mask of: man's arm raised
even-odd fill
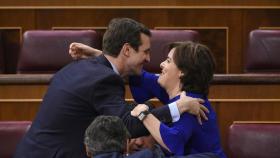
[[[86,45],[81,43],[79,43],[73,42],[75,43],[71,43],[69,47],[69,53],[73,59],[77,60],[78,59],[83,59],[91,57],[95,56],[94,57],[98,56],[102,54],[102,51],[99,50]]]

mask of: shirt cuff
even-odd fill
[[[168,104],[170,112],[172,119],[172,121],[173,123],[179,120],[180,119],[180,115],[177,105],[177,103],[175,102]]]

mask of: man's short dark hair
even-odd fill
[[[128,131],[120,118],[116,116],[99,116],[95,118],[95,119],[89,126],[86,130],[85,133],[85,137],[84,142],[87,147],[89,152],[93,155],[104,153],[113,152],[117,152],[122,153],[126,147],[126,142],[130,135]]]
[[[106,54],[116,57],[118,56],[124,44],[127,43],[133,48],[134,48],[137,52],[139,47],[142,43],[141,42],[140,34],[142,33],[148,36],[151,36],[151,33],[149,29],[141,23],[129,18],[114,18],[116,19],[112,19],[109,23],[109,25],[103,37],[103,53]]]

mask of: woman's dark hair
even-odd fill
[[[197,93],[201,93],[205,95],[208,95],[210,81],[213,79],[213,75],[215,70],[215,60],[209,48],[206,46],[202,44],[189,41],[185,41],[187,42],[177,42],[171,43],[169,48],[170,50],[174,48],[175,48],[174,54],[173,55],[173,59],[178,68],[178,69],[182,71],[183,75],[180,79],[181,79],[181,83],[183,84],[182,89],[183,91]]]

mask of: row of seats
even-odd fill
[[[69,56],[68,51],[70,43],[75,42],[79,42],[101,50],[102,36],[93,30],[62,30],[44,30],[39,31],[37,30],[35,31],[26,31],[23,36],[23,41],[21,50],[18,61],[17,72],[20,73],[54,73],[67,64],[72,61],[71,57]],[[152,52],[151,57],[152,61],[144,67],[151,72],[159,72],[160,68],[159,66],[161,61],[165,59],[168,53],[168,43],[179,41],[198,41],[199,35],[196,31],[188,30],[151,30],[152,33],[151,44],[152,42],[151,51]],[[1,71],[1,64],[0,69]]]
[[[249,38],[248,50],[246,56],[245,68],[246,72],[259,72],[263,73],[276,72],[280,72],[280,30],[255,30],[250,33]]]
[[[65,65],[71,62],[72,60],[69,54],[68,55],[69,46],[72,42],[76,42],[83,43],[92,47],[100,49],[101,47],[101,39],[98,34],[94,31],[26,31],[23,36],[23,42],[20,55],[17,69],[18,73],[52,73],[58,70]]]
[[[232,158],[278,158],[280,154],[280,122],[276,123],[262,123],[254,122],[256,123],[248,122],[235,122],[230,126],[229,133],[229,144],[230,154]],[[30,121],[2,121],[0,124],[0,158],[12,158],[16,148],[16,146],[30,127],[31,123]]]
[[[47,31],[28,31],[24,33],[22,47],[18,62],[17,73],[52,73],[57,71],[68,63],[72,61],[72,60],[68,54],[69,45],[73,42],[80,42],[96,48],[101,49],[102,38],[100,34],[92,30],[82,31],[58,31],[51,30]],[[278,50],[280,49],[280,30],[255,30],[250,33],[248,50],[246,54],[245,69],[246,72],[280,72],[280,54]],[[152,45],[151,48],[151,62],[145,65],[145,69],[152,72],[160,72],[159,64],[167,55],[167,44],[176,41],[183,41],[188,40],[195,41],[199,41],[199,35],[196,31],[186,30],[151,30],[153,36],[151,40]],[[3,55],[3,50],[1,46],[1,33],[0,36],[0,73],[4,71],[3,64],[4,66]]]
[[[16,149],[16,147],[19,142],[28,130],[30,127],[32,122],[30,121],[0,121],[0,158],[12,158],[14,153]]]
[[[280,154],[280,122],[249,122],[243,121],[245,122],[235,122],[230,126],[229,133],[229,139],[228,143],[230,154],[232,158],[279,158]]]

